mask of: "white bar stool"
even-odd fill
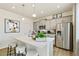
[[[17,54],[15,55],[22,56],[21,54],[23,54],[23,56],[34,56],[38,56],[39,55],[36,49],[37,48],[33,46],[28,44],[25,44],[21,42],[17,42],[16,53]],[[19,54],[20,55],[18,55],[18,54]]]

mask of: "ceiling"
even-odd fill
[[[23,3],[0,3],[0,8],[3,9],[16,13],[29,18],[35,19],[46,16],[51,15],[58,13],[59,13],[72,10],[73,4],[71,3],[35,3],[34,7],[32,7],[33,3],[27,3],[21,4]],[[34,14],[35,12],[37,16],[36,17],[32,17],[33,12]]]

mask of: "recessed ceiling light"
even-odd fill
[[[32,17],[36,17],[36,14],[33,14]]]
[[[32,4],[32,7],[35,7],[35,4]]]
[[[58,6],[57,4],[57,8],[60,8],[59,4]]]
[[[16,6],[12,6],[12,9],[16,8],[14,7]]]
[[[21,19],[24,20],[24,18]]]

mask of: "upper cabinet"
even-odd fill
[[[63,17],[62,20],[62,22],[72,22],[72,16],[66,16],[68,17]]]
[[[42,18],[37,21],[36,21],[36,25],[34,25],[35,30],[37,30],[37,31],[41,29],[39,29],[39,26],[45,26],[45,28],[46,30],[52,30],[58,28],[56,26],[57,26],[57,24],[60,24],[64,22],[72,22],[72,17],[73,15],[72,15],[72,11],[68,11],[69,12],[59,13],[60,14],[53,15],[49,17],[46,17],[45,19],[43,19]],[[61,25],[58,26],[59,30],[61,29],[59,28]],[[54,16],[55,19],[52,18]],[[57,18],[55,18],[56,16],[57,15]],[[46,20],[46,19],[48,19]]]
[[[41,23],[39,24],[40,26],[45,25],[46,25],[46,20],[40,20],[39,22]]]
[[[47,20],[46,23],[46,30],[49,30],[50,29],[50,25],[51,21]]]
[[[57,19],[54,20],[54,19],[50,21],[50,27],[51,31],[52,29],[56,29],[56,23]]]

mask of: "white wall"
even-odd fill
[[[7,44],[13,41],[14,39],[11,38],[11,36],[14,37],[12,36],[24,35],[28,35],[29,32],[33,30],[33,20],[25,17],[24,16],[25,20],[22,20],[23,16],[21,16],[17,14],[4,10],[0,9],[0,48],[7,46]],[[9,18],[15,20],[19,20],[20,22],[20,32],[18,33],[5,33],[4,30],[4,20],[5,18]]]
[[[77,48],[76,46],[77,52],[76,50],[78,56],[79,54],[79,4],[76,4],[76,42]]]
[[[76,4],[74,4],[73,7],[73,18],[72,16],[73,22],[72,20],[73,26],[73,49],[75,56],[76,54]]]

